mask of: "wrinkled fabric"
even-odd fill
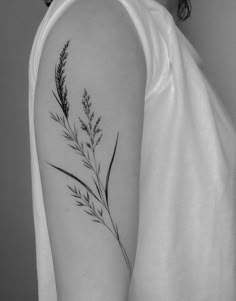
[[[144,102],[144,118],[140,174],[140,199],[138,241],[134,268],[131,280],[130,301],[144,300],[153,301],[236,301],[236,218],[235,214],[236,188],[236,130],[222,103],[200,69],[201,59],[194,48],[178,28],[169,12],[154,0],[117,0],[125,7],[137,30],[145,55],[147,71],[146,91]],[[32,190],[35,233],[39,301],[57,301],[55,279],[40,178],[34,127],[34,96],[40,57],[46,37],[56,21],[75,0],[54,0],[40,24],[32,46],[29,64],[29,120]]]

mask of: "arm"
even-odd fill
[[[133,267],[135,254],[138,222],[139,190],[139,175],[146,75],[144,54],[134,27],[124,10],[118,2],[105,0],[99,1],[92,0],[75,2],[63,15],[54,26],[45,43],[41,58],[36,88],[35,109],[35,120],[36,140],[45,207],[55,272],[58,297],[58,301],[109,300],[116,301],[126,300],[131,271]]]

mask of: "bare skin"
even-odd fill
[[[165,7],[171,12],[174,12],[176,10],[177,2],[176,0],[156,0],[156,1]]]
[[[154,0],[163,6],[171,13],[174,20],[177,21],[178,19],[176,12],[177,12],[178,6],[178,0]]]

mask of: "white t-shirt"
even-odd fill
[[[144,102],[145,110],[143,130],[140,177],[140,199],[138,244],[131,284],[139,283],[142,287],[140,291],[144,294],[139,300],[158,301],[236,301],[236,221],[235,210],[236,192],[234,188],[236,181],[236,131],[225,109],[199,68],[200,59],[195,50],[178,28],[169,12],[154,0],[117,0],[125,7],[135,25],[141,41],[145,55],[147,70],[146,92]],[[54,0],[41,22],[35,37],[31,52],[29,64],[29,122],[33,205],[36,245],[38,285],[39,301],[57,301],[54,272],[42,191],[36,145],[34,123],[34,96],[40,57],[46,37],[56,21],[75,0]],[[141,270],[142,282],[138,279]]]

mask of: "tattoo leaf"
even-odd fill
[[[100,223],[100,221],[98,220],[92,220],[95,221],[93,222]]]
[[[96,190],[91,189],[85,182],[73,174],[63,169],[48,162],[47,163],[56,169],[78,182],[84,188],[86,193],[82,194],[81,190],[74,185],[74,187],[67,185],[70,191],[72,196],[76,198],[75,202],[77,206],[82,207],[83,211],[92,217],[92,221],[103,224],[114,236],[118,241],[120,248],[130,272],[131,274],[131,268],[127,254],[124,247],[121,242],[118,231],[118,225],[114,221],[109,207],[108,194],[110,175],[116,152],[119,135],[119,131],[117,134],[115,145],[107,172],[104,186],[101,179],[100,172],[101,167],[99,162],[97,162],[95,153],[96,147],[101,141],[103,135],[102,130],[100,127],[101,117],[96,118],[94,112],[91,107],[92,105],[91,98],[86,89],[84,89],[82,100],[83,111],[85,114],[85,119],[78,117],[80,124],[80,128],[85,132],[89,139],[89,141],[81,142],[78,136],[78,128],[75,123],[72,125],[69,116],[69,109],[70,105],[68,101],[68,90],[66,84],[65,66],[67,62],[69,41],[67,41],[60,53],[59,60],[55,67],[55,82],[56,90],[52,91],[53,95],[61,110],[61,115],[56,113],[54,114],[50,112],[52,119],[63,127],[62,136],[66,139],[69,146],[80,155],[84,166],[89,169],[95,174],[95,178],[92,177]],[[103,209],[106,211],[111,222],[111,226],[104,220],[103,213]],[[90,159],[90,153],[94,157]],[[100,204],[98,208],[98,203]]]
[[[105,193],[107,204],[108,205],[109,205],[108,202],[108,188],[110,175],[111,169],[114,159],[116,151],[117,145],[119,134],[119,133],[118,131],[116,141],[112,157],[110,163],[107,174],[106,178]]]
[[[77,204],[77,206],[84,206],[84,204],[78,201],[76,202]]]
[[[100,197],[101,197],[101,195],[98,185],[93,177],[92,178],[93,180],[95,185]]]
[[[85,210],[86,213],[91,216],[95,216],[90,212]]]
[[[86,184],[81,180],[72,174],[61,168],[49,163],[50,162],[47,162],[48,164],[62,172],[67,175],[74,179],[84,186],[85,189],[89,192],[99,201],[100,201],[98,197],[96,195],[92,190],[92,188],[91,190],[87,184]]]

